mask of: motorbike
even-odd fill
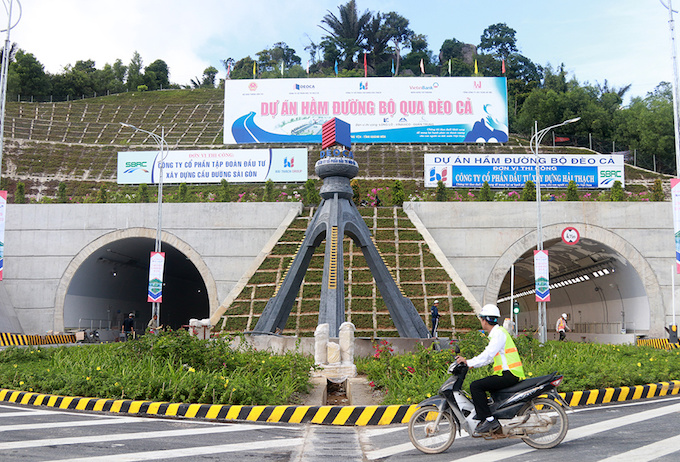
[[[492,433],[478,434],[474,430],[478,423],[471,398],[462,386],[468,371],[468,365],[454,363],[448,368],[451,375],[441,387],[437,395],[420,402],[408,425],[409,437],[414,446],[423,453],[434,454],[446,451],[453,444],[457,432],[460,436],[462,429],[473,437],[486,439],[519,438],[533,448],[544,449],[555,447],[565,438],[568,428],[568,420],[566,411],[571,409],[555,389],[563,382],[563,377],[555,372],[549,375],[526,379],[510,387],[491,394],[490,401],[491,412],[501,424],[501,428]]]

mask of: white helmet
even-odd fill
[[[566,319],[567,318],[567,314],[565,313],[563,313],[562,316],[562,318]]]
[[[488,316],[493,317],[500,317],[500,311],[498,307],[496,305],[492,304],[486,304],[488,305],[484,305],[479,314],[479,316],[484,317]]]

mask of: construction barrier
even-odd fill
[[[680,349],[680,344],[676,343],[670,343],[668,339],[657,339],[643,338],[639,338],[635,341],[637,346],[646,346],[665,350]]]
[[[73,334],[63,334],[40,336],[42,335],[28,335],[20,334],[0,333],[0,346],[19,346],[36,345],[59,344],[76,343],[76,336]]]
[[[194,404],[128,400],[118,400],[60,396],[4,389],[0,389],[0,402],[4,402],[37,406],[44,406],[67,410],[84,410],[137,415],[194,418],[223,421],[244,421],[261,422],[335,425],[344,426],[371,426],[407,423],[413,413],[417,410],[417,405],[331,406],[255,406]],[[626,401],[672,395],[677,395],[680,391],[680,381],[673,381],[637,386],[561,393],[561,395],[569,405],[574,407]]]

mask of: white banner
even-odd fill
[[[323,123],[336,117],[350,124],[353,142],[360,143],[455,142],[508,142],[507,79],[498,77],[413,77],[405,78],[375,77],[371,78],[332,78],[229,80],[225,81],[224,143],[321,143],[321,128]]]
[[[671,195],[673,210],[674,236],[675,238],[676,260],[676,270],[679,275],[680,273],[680,179],[671,179]]]
[[[438,182],[442,181],[446,187],[458,187],[481,188],[485,181],[492,188],[521,188],[528,181],[536,182],[536,156],[532,154],[442,154],[424,154],[425,176],[425,187],[436,187]],[[564,188],[573,180],[579,188],[611,188],[617,179],[624,187],[624,161],[622,155],[566,155],[542,154],[538,157],[542,187],[555,188]]]
[[[4,279],[3,278],[4,262],[4,251],[5,229],[5,219],[7,199],[7,191],[0,191],[0,280]]]
[[[150,256],[149,279],[147,302],[155,302],[162,303],[162,288],[165,257],[165,252],[151,252]]]
[[[247,182],[265,182],[270,179],[274,182],[307,182],[307,148],[287,148],[285,149],[235,149],[166,151],[163,166],[163,184],[198,183],[219,183],[223,178],[228,182],[240,183]],[[117,184],[154,184],[158,182],[159,168],[159,150],[154,151],[118,152]]]

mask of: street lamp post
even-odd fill
[[[158,165],[158,189],[157,212],[157,222],[154,252],[161,252],[162,215],[163,180],[163,163],[167,150],[167,143],[164,136],[164,127],[161,127],[161,136],[154,133],[123,122],[119,123],[124,127],[130,128],[136,131],[146,133],[154,139],[158,145],[159,151],[158,162],[154,161],[154,165],[151,171]],[[152,307],[151,320],[157,315],[157,324],[160,325],[160,302],[152,302]]]
[[[4,5],[8,15],[8,24],[6,29],[0,31],[1,32],[6,32],[6,39],[4,45],[2,59],[0,66],[0,175],[1,171],[4,143],[4,129],[5,109],[7,96],[8,70],[11,44],[10,39],[10,31],[17,25],[21,18],[22,8],[21,3],[17,0],[19,8],[19,17],[13,25],[12,22],[12,12],[13,0],[3,0]]]
[[[535,132],[530,141],[530,147],[534,153],[535,157],[536,193],[537,211],[537,250],[543,250],[542,222],[541,219],[541,191],[539,145],[546,134],[553,129],[562,126],[579,121],[581,117],[576,117],[555,125],[550,126],[539,131],[537,127],[537,121],[535,121]],[[538,301],[539,342],[544,344],[547,339],[547,326],[546,301]]]

